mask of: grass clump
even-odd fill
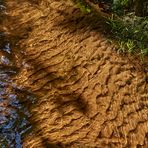
[[[115,40],[118,44],[119,45],[118,50],[119,52],[133,54],[137,54],[141,56],[143,58],[146,56],[148,56],[148,17],[140,17],[136,16],[134,12],[128,11],[129,5],[130,5],[130,1],[128,0],[113,0],[113,2],[111,5],[111,13],[112,13],[111,17],[108,17],[107,19],[107,23],[111,31],[111,39]],[[73,0],[77,6],[81,9],[82,12],[90,13],[93,9],[86,0]],[[99,1],[96,0],[96,3],[99,3]]]
[[[119,45],[119,47],[118,51],[121,52],[126,52],[132,54],[137,53],[135,54],[140,54],[142,57],[147,56],[148,56],[148,18],[146,17],[137,17],[133,14],[132,13],[123,16],[119,18],[116,16],[115,18],[113,14],[109,20],[108,18],[107,25],[108,23],[111,29],[111,33],[113,34],[114,39],[116,39]]]
[[[78,6],[76,7],[80,8],[81,11],[85,13],[91,13],[91,7],[84,1],[86,0],[74,0],[74,3]]]

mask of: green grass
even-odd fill
[[[88,5],[87,4],[85,1],[86,0],[74,0],[74,1],[78,8],[80,8],[81,11],[85,13],[91,13],[91,7]]]
[[[121,52],[133,54],[138,54],[142,57],[148,56],[148,18],[144,17],[142,18],[134,16],[134,14],[129,14],[118,18],[117,16],[115,17],[113,16],[109,19],[108,19],[107,23],[109,26],[111,30],[112,36],[112,38],[116,40],[119,46],[118,51]]]
[[[118,52],[125,53],[134,54],[138,55],[142,58],[144,58],[146,56],[148,56],[148,17],[137,17],[132,13],[125,14],[123,13],[119,16],[118,12],[117,14],[118,8],[124,8],[124,6],[128,5],[129,0],[123,0],[121,1],[117,1],[117,3],[114,3],[113,6],[115,11],[111,17],[107,19],[107,23],[111,31],[111,39],[115,41],[118,45]],[[75,0],[76,5],[80,8],[82,12],[84,12],[88,13],[92,12],[92,8],[84,1],[86,0]],[[119,9],[121,10],[119,12],[124,10]]]

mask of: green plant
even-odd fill
[[[76,2],[75,2],[78,8],[80,8],[81,11],[86,13],[90,13],[91,11],[91,7],[84,1],[86,0],[76,0]]]
[[[134,50],[136,46],[134,42],[134,41],[129,39],[126,43],[126,46],[129,54],[130,52],[130,54],[135,52],[134,51]]]
[[[107,18],[107,24],[109,25],[111,32],[111,39],[115,39],[119,46],[118,51],[121,52],[132,54],[138,54],[143,57],[147,56],[148,54],[148,17],[137,17],[134,12],[129,11],[125,12],[133,2],[132,0],[113,0],[112,6],[113,12],[111,17]],[[75,2],[80,9],[84,12],[90,13],[92,10],[91,5],[90,7],[86,0],[75,0]],[[96,0],[97,1],[91,1],[94,3],[100,2]],[[146,0],[142,0],[144,1]]]
[[[140,18],[133,15],[135,14],[129,14],[119,18],[118,16],[114,16],[114,15],[110,18],[108,19],[107,23],[110,27],[111,28],[111,32],[114,38],[118,41],[119,49],[120,52],[127,52],[131,54],[134,53],[139,53],[143,56],[147,56],[148,54],[148,45],[147,40],[148,42],[148,18],[144,17],[145,18]]]

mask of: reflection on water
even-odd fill
[[[17,95],[17,94],[12,87],[11,84],[12,83],[10,74],[15,73],[15,71],[10,69],[6,72],[1,70],[0,75],[0,132],[1,130],[0,137],[0,142],[2,147],[8,146],[11,147],[20,147],[21,142],[21,138],[26,131],[26,130],[30,128],[30,126],[27,120],[27,118],[29,115],[29,114],[26,108],[21,104],[19,100],[21,99],[19,95]]]
[[[17,74],[19,70],[19,68],[16,63],[15,58],[15,54],[13,50],[11,48],[11,41],[9,41],[2,30],[0,30],[0,148],[2,147],[3,148],[7,147],[12,148],[16,147],[17,148],[21,148],[22,140],[22,139],[26,132],[30,131],[31,127],[31,126],[27,120],[30,115],[28,111],[28,108],[26,104],[25,106],[25,102],[29,103],[33,103],[32,102],[34,98],[30,95],[32,94],[27,93],[23,90],[19,89],[18,87],[13,84],[13,79]],[[1,0],[0,1],[0,13],[5,7],[2,6]]]

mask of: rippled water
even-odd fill
[[[23,137],[26,133],[30,131],[31,127],[30,123],[29,123],[28,119],[30,115],[28,109],[28,108],[25,102],[30,102],[31,104],[34,98],[30,93],[28,93],[19,87],[15,85],[14,84],[13,80],[19,71],[20,67],[17,65],[21,65],[22,64],[17,64],[18,60],[16,60],[15,54],[15,50],[14,50],[10,40],[11,39],[7,38],[7,34],[1,29],[2,28],[1,26],[0,34],[0,148],[6,148],[4,147],[12,148],[16,147],[17,148],[21,148],[22,146],[22,141]],[[1,0],[0,3],[0,15],[1,19],[0,20],[4,19],[4,15],[1,15],[5,12],[5,7],[1,4],[3,4]]]

